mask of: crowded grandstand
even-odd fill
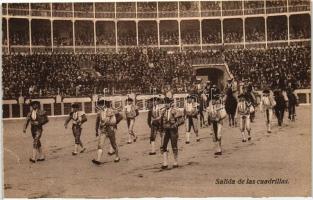
[[[268,87],[277,72],[283,79],[293,81],[298,89],[310,88],[310,34],[310,1],[280,0],[250,1],[242,1],[143,2],[71,3],[18,3],[2,4],[2,22],[3,36],[2,40],[3,92],[5,99],[15,99],[22,95],[26,97],[52,97],[59,94],[65,97],[72,96],[91,96],[96,93],[102,93],[105,87],[110,94],[126,94],[131,92],[139,94],[148,94],[156,91],[161,92],[169,84],[175,93],[189,93],[197,81],[197,71],[193,69],[195,64],[216,64],[225,63],[236,81],[250,81],[258,90]]]

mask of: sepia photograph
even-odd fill
[[[4,198],[162,198],[174,197],[185,198],[236,197],[312,197],[312,133],[311,90],[311,0],[191,0],[187,1],[163,0],[58,1],[9,1],[1,2],[2,36],[1,48],[2,130],[2,193]]]

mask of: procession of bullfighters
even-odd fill
[[[3,197],[8,198],[129,198],[160,197],[279,197],[295,196],[308,197],[312,195],[311,78],[311,2],[289,0],[239,1],[173,1],[85,2],[22,3],[12,2],[2,3],[2,83]]]

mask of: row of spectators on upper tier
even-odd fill
[[[157,45],[158,43],[157,32],[152,30],[140,31],[138,39],[139,44],[150,45]],[[35,31],[32,34],[32,45],[51,46],[51,34],[48,32],[41,32]],[[79,45],[94,46],[94,36],[92,32],[88,31],[79,31],[75,36],[75,44]],[[179,45],[179,34],[175,30],[170,32],[160,32],[160,45]],[[53,40],[54,46],[73,46],[73,37],[72,33],[56,33],[53,36]],[[236,43],[243,42],[244,35],[241,29],[237,31],[231,31],[224,28],[224,43]],[[116,40],[116,36],[114,32],[110,32],[104,33],[102,32],[97,34],[96,40],[98,45],[104,46],[107,45],[115,46]],[[254,29],[246,29],[245,35],[246,39],[246,42],[261,41],[265,41],[265,31],[261,29],[252,28]],[[207,44],[222,43],[221,32],[208,30],[207,32],[203,31],[202,34],[202,43]],[[22,32],[15,32],[9,36],[10,38],[10,45],[29,45],[30,39],[28,33]],[[288,40],[287,30],[277,27],[272,30],[267,30],[267,41],[283,40]],[[184,31],[181,35],[182,44],[200,44],[200,32],[190,31]],[[128,33],[120,34],[117,36],[118,45],[136,45],[137,43],[136,35],[133,31]],[[305,28],[297,28],[290,27],[290,39],[306,39],[310,38],[310,31]],[[7,35],[3,35],[3,44],[7,44]]]
[[[200,6],[202,12],[213,12],[220,11],[222,7],[223,11],[241,11],[238,13],[242,13],[243,6],[246,13],[251,14],[256,12],[253,11],[263,9],[264,13],[264,1],[248,0],[244,1],[209,1],[179,2],[179,7],[177,2],[158,2],[158,6],[156,2],[137,2],[137,11],[140,13],[156,12],[157,8],[158,7],[159,12],[168,12],[172,11],[177,13],[178,7],[180,8],[180,12],[183,13],[187,11],[198,11]],[[64,15],[69,17],[74,14],[72,12],[74,6],[75,16],[80,17],[93,17],[94,9],[96,13],[95,17],[100,17],[104,14],[113,13],[110,17],[114,18],[115,5],[114,2],[99,3],[95,2],[95,8],[93,7],[93,3],[84,3],[76,2],[73,7],[71,3],[52,3],[53,16],[58,12],[58,16],[63,13]],[[301,10],[301,6],[309,6],[311,1],[307,0],[266,0],[266,8],[271,12],[283,12],[287,11],[287,1],[290,9],[292,11],[299,9]],[[35,15],[44,16],[49,16],[50,12],[50,3],[31,3],[31,9]],[[116,7],[117,12],[121,14],[129,12],[136,13],[136,2],[117,2]],[[29,5],[26,3],[15,4],[9,4],[9,13],[25,15],[29,14]],[[134,13],[133,17],[136,17]]]

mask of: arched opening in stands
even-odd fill
[[[225,76],[226,72],[221,68],[217,66],[209,66],[203,67],[195,66],[196,76],[198,79],[201,78],[203,82],[204,81],[208,81],[208,80],[215,84],[221,89],[223,89],[225,84]]]

